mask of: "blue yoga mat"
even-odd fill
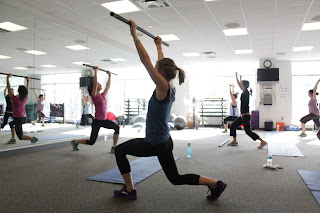
[[[315,171],[301,170],[297,170],[301,177],[304,181],[305,183],[308,187],[311,192],[312,193],[319,204],[320,206],[320,171]]]
[[[142,157],[130,162],[131,169],[132,179],[134,185],[138,183],[152,175],[162,169],[157,157],[155,156],[153,157]],[[88,180],[103,182],[115,183],[124,184],[124,182],[118,167],[113,168],[107,171],[92,177],[88,178]],[[179,157],[175,157],[175,161],[179,159]]]

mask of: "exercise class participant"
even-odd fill
[[[85,96],[84,94],[83,99],[83,120],[82,125],[86,126],[87,124],[88,126],[88,118],[91,118],[93,120],[94,118],[91,113],[92,113],[92,108],[90,100],[90,96]]]
[[[26,121],[26,115],[25,106],[28,99],[29,77],[27,77],[27,86],[21,85],[19,86],[18,91],[19,94],[16,97],[13,93],[13,91],[10,86],[10,82],[9,79],[12,75],[10,72],[7,77],[7,86],[10,98],[12,99],[13,111],[13,116],[12,114],[13,120],[8,124],[10,125],[12,138],[7,142],[10,144],[14,144],[16,143],[15,136],[15,132],[17,133],[16,134],[20,140],[30,140],[32,144],[38,141],[38,138],[34,137],[31,137],[27,135],[23,135],[23,131],[22,126]]]
[[[309,90],[308,95],[310,98],[310,100],[308,104],[309,110],[309,114],[305,116],[300,119],[302,129],[302,133],[298,136],[302,137],[306,137],[308,135],[305,133],[306,129],[305,125],[307,121],[313,120],[318,129],[320,126],[319,117],[320,119],[318,105],[316,97],[316,95],[318,95],[317,91],[317,87],[320,81],[320,78],[316,83],[313,89]],[[320,141],[320,128],[318,131],[317,136]]]
[[[43,128],[45,126],[44,124],[45,116],[43,112],[44,111],[44,107],[46,96],[46,95],[43,89],[42,88],[43,94],[40,94],[38,98],[38,96],[35,88],[34,87],[34,91],[36,98],[37,104],[36,111],[38,115],[39,119],[39,123],[41,120]],[[38,120],[35,120],[35,121],[31,123],[33,124],[34,126],[37,121],[38,123]]]
[[[107,119],[106,113],[107,105],[106,96],[110,87],[111,79],[111,74],[109,71],[107,72],[109,76],[108,81],[107,81],[105,90],[100,94],[100,92],[102,88],[100,83],[98,83],[97,77],[97,73],[98,67],[95,67],[95,74],[93,83],[88,86],[88,90],[89,94],[90,95],[95,106],[95,117],[92,123],[92,128],[90,138],[90,140],[83,139],[71,141],[71,144],[74,151],[78,151],[79,150],[78,145],[79,143],[83,144],[92,145],[96,142],[100,128],[103,127],[109,129],[114,129],[113,141],[113,145],[111,148],[111,153],[114,153],[115,147],[116,147],[119,135],[119,126],[113,122]]]
[[[11,118],[13,113],[12,106],[12,101],[9,95],[9,94],[6,93],[7,88],[6,87],[4,91],[4,95],[6,102],[6,110],[4,116],[3,123],[1,124],[1,128],[2,130],[7,123],[10,116]],[[12,92],[14,91],[11,88]]]
[[[225,130],[221,133],[227,133],[228,125],[227,121],[232,121],[236,120],[239,116],[238,104],[236,100],[238,95],[238,93],[234,93],[234,87],[233,85],[229,85],[230,87],[230,95],[232,102],[231,100],[230,107],[230,111],[229,116],[224,119],[224,126]]]
[[[261,141],[259,147],[258,145],[258,149],[261,149],[268,144],[255,133],[251,131],[251,128],[250,123],[251,117],[249,107],[249,99],[252,94],[252,90],[250,87],[250,93],[248,89],[249,87],[249,81],[243,80],[242,81],[242,76],[240,76],[240,81],[238,78],[238,73],[236,73],[236,77],[237,83],[241,90],[243,91],[240,98],[241,100],[240,113],[241,111],[241,117],[237,118],[232,124],[230,130],[230,136],[233,136],[233,141],[227,144],[230,146],[238,146],[238,142],[236,140],[236,129],[242,124],[243,124],[246,134],[250,137],[255,141],[258,139]]]
[[[126,155],[131,155],[139,157],[157,156],[164,172],[171,183],[175,185],[181,185],[185,184],[192,185],[205,185],[209,187],[210,194],[206,198],[210,200],[217,200],[228,184],[221,181],[214,180],[210,178],[193,174],[179,175],[173,154],[173,142],[169,132],[168,121],[172,105],[175,100],[175,89],[170,84],[172,79],[176,78],[177,70],[179,73],[179,82],[180,86],[184,82],[185,74],[183,70],[177,67],[172,59],[164,58],[161,46],[162,39],[159,36],[155,41],[158,53],[158,60],[154,68],[151,62],[148,54],[136,34],[136,23],[130,20],[131,24],[130,30],[138,53],[141,61],[145,67],[156,86],[152,96],[149,101],[146,125],[146,137],[133,139],[123,143],[117,146],[115,152],[117,164],[124,180],[125,184],[122,189],[114,191],[114,197],[133,200],[137,198],[137,192],[133,185],[130,166]]]

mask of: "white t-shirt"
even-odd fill
[[[86,102],[86,105],[84,107],[84,114],[92,114],[92,107],[90,102]]]
[[[232,116],[236,116],[239,117],[238,103],[236,101],[236,105],[237,104],[235,108],[232,104],[231,102],[230,104],[230,114],[228,115]]]

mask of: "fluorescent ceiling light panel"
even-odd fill
[[[215,1],[217,0],[204,0],[207,2]]]
[[[0,59],[8,59],[13,57],[2,55],[0,55]]]
[[[89,64],[91,63],[83,62],[72,62],[72,63],[78,65]]]
[[[47,53],[35,50],[31,50],[27,51],[24,52],[35,55],[42,55],[47,54]]]
[[[23,67],[14,67],[14,69],[21,70],[27,70],[29,68]]]
[[[176,35],[172,34],[167,34],[169,35],[159,35],[163,41],[169,41],[180,40]]]
[[[302,31],[318,30],[320,30],[320,22],[315,22],[313,23],[305,23],[302,28]]]
[[[47,68],[54,68],[58,66],[47,64],[49,65],[40,65]]]
[[[119,14],[123,13],[127,13],[131,12],[140,11],[140,9],[132,3],[130,1],[126,0],[121,0],[123,1],[117,1],[106,3],[101,4],[102,6],[115,13]]]
[[[0,23],[0,28],[10,31],[17,31],[29,29],[27,28],[22,26],[9,22],[4,22]]]
[[[299,47],[293,47],[292,51],[309,51],[314,48],[312,47],[314,46],[301,46]]]
[[[114,58],[109,60],[116,62],[122,62],[127,60],[120,58]]]
[[[246,35],[248,34],[247,29],[248,28],[238,28],[234,29],[227,29],[222,31],[224,32],[226,36],[233,36]]]
[[[253,53],[252,49],[245,49],[241,50],[235,50],[235,54],[252,54]]]
[[[183,56],[188,57],[197,57],[201,55],[198,53],[182,53]]]
[[[80,45],[70,45],[72,46],[67,46],[65,47],[73,50],[81,50],[90,49],[90,48]]]

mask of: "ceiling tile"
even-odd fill
[[[190,5],[178,6],[175,7],[181,15],[186,17],[187,16],[204,15],[208,15],[210,13],[207,7],[202,3],[200,4],[194,4]]]

